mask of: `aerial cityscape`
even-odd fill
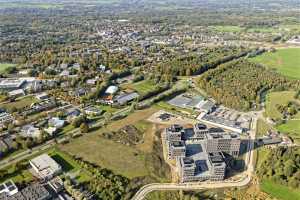
[[[207,0],[0,0],[0,200],[222,200],[300,200],[300,0],[233,0],[229,1]]]

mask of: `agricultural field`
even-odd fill
[[[290,78],[295,79],[300,79],[300,48],[288,48],[284,49],[279,49],[275,51],[277,52],[268,52],[253,58],[250,58],[250,60],[259,63],[268,68],[273,69],[282,74]]]

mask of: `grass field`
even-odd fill
[[[13,107],[18,108],[16,109],[21,109],[31,105],[33,103],[39,101],[33,96],[25,96],[27,97],[17,99],[15,102],[4,103],[0,104],[0,106],[4,108],[9,110]]]
[[[291,189],[285,186],[273,183],[272,181],[267,180],[263,180],[260,186],[260,187],[262,190],[263,191],[278,199],[283,200],[299,200],[300,198],[300,192],[295,189]]]
[[[272,127],[272,126],[263,120],[262,119],[258,119],[257,124],[257,132],[256,136],[259,137],[265,135],[266,135],[267,131],[273,128]]]
[[[282,114],[276,109],[276,106],[277,104],[282,105],[286,104],[290,101],[294,99],[295,92],[293,91],[284,91],[280,92],[274,92],[267,94],[266,99],[266,114],[267,116],[276,120],[276,119],[280,119],[282,118]]]
[[[117,108],[113,108],[112,106],[108,105],[101,105],[96,107],[98,107],[98,108],[106,112],[112,113],[118,110]]]
[[[265,160],[266,160],[269,150],[265,148],[262,147],[262,148],[257,149],[257,157],[256,168],[259,169],[261,165],[264,161]]]
[[[261,64],[269,68],[274,69],[280,73],[290,78],[296,79],[300,79],[300,48],[288,48],[284,49],[279,49],[275,51],[277,52],[271,53],[273,52],[268,52],[253,58],[250,58],[250,60]]]
[[[213,30],[214,29],[219,32],[233,32],[235,33],[240,32],[244,29],[238,26],[213,26]]]
[[[138,82],[137,83],[129,84],[128,84],[123,87],[125,88],[132,89],[137,91],[140,94],[144,94],[155,89],[156,86],[152,81],[146,80]]]
[[[101,129],[97,131],[83,136],[79,138],[73,140],[69,143],[60,146],[61,149],[73,155],[79,156],[86,160],[97,164],[103,167],[110,169],[116,173],[121,174],[129,178],[148,175],[148,171],[145,165],[145,152],[141,151],[145,148],[145,151],[150,149],[146,147],[140,148],[136,148],[133,146],[128,146],[103,138],[101,135],[102,132],[111,131],[115,131],[127,125],[131,124],[135,125],[138,129],[145,130],[147,133],[149,128],[153,126],[144,120],[158,110],[152,108],[144,110],[138,111],[121,120],[116,121],[112,121],[108,126]]]
[[[0,73],[2,73],[8,68],[15,66],[15,64],[4,63],[0,63]]]
[[[68,152],[73,155],[79,156],[83,158],[88,161],[95,163],[103,167],[110,169],[116,173],[121,174],[129,178],[131,178],[139,176],[143,176],[147,175],[147,171],[145,167],[145,156],[135,149],[135,148],[123,145],[103,138],[96,134],[91,134],[89,135],[84,135],[84,136],[74,140],[71,142],[62,146],[61,145],[61,149]]]
[[[65,173],[76,174],[76,179],[80,182],[82,182],[89,181],[92,176],[93,175],[89,172],[85,170],[82,170],[81,168],[71,156],[58,149],[53,149],[48,152],[48,153],[55,161],[61,165],[64,172]]]
[[[277,126],[276,128],[281,132],[286,133],[292,137],[293,139],[298,141],[299,144],[300,142],[300,113],[299,113],[292,118],[294,119],[289,120],[285,123]]]
[[[155,108],[160,109],[166,110],[172,112],[182,112],[186,114],[192,114],[195,112],[191,109],[188,109],[174,106],[164,101],[161,101],[157,103],[154,106]]]
[[[286,104],[290,101],[298,101],[299,103],[299,100],[294,99],[294,96],[295,92],[293,91],[284,91],[282,92],[273,92],[268,94],[266,98],[266,115],[276,120],[276,119],[280,119],[282,118],[282,114],[276,109],[276,104],[277,104],[281,105]],[[297,141],[300,141],[300,112],[298,112],[294,117],[283,124],[276,126],[276,129],[279,131],[287,134]]]

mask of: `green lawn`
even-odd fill
[[[62,166],[63,171],[66,173],[72,173],[76,174],[76,179],[80,182],[82,182],[89,181],[92,175],[91,173],[85,170],[82,170],[81,168],[71,156],[64,152],[59,150],[60,149],[54,149],[50,151],[49,150],[49,155],[58,163]]]
[[[276,120],[276,119],[280,119],[282,118],[282,114],[276,109],[276,106],[277,104],[282,105],[286,104],[290,101],[294,99],[295,92],[293,91],[284,91],[280,92],[274,92],[267,94],[266,99],[266,114],[267,116]]]
[[[0,63],[0,73],[4,73],[4,71],[8,68],[15,66],[15,64],[4,63]]]
[[[279,29],[274,27],[261,27],[259,28],[250,28],[246,30],[247,32],[254,33],[275,33],[279,32]]]
[[[160,109],[166,110],[172,112],[182,112],[188,114],[188,113],[192,114],[195,112],[191,109],[183,108],[174,106],[164,101],[161,101],[157,103],[154,106],[155,108]]]
[[[273,52],[268,52],[253,58],[250,58],[250,60],[261,64],[269,68],[274,69],[280,73],[290,78],[296,79],[300,79],[300,48],[288,48],[284,49],[279,49],[275,51],[277,52],[271,53]]]
[[[98,108],[106,112],[113,113],[117,111],[118,109],[119,108],[115,108],[109,105],[102,105],[98,106]]]
[[[272,181],[268,180],[263,180],[260,186],[262,190],[263,191],[278,199],[283,200],[299,200],[300,198],[300,194],[299,190],[294,189],[290,189],[289,187],[273,183]]]
[[[132,84],[129,84],[124,87],[126,87],[130,89],[136,90],[139,94],[144,94],[155,89],[156,85],[156,83],[155,85],[152,81],[146,80],[142,81]]]
[[[294,139],[300,142],[300,112],[297,112],[299,113],[292,118],[294,119],[289,120],[285,123],[277,126],[276,128],[281,132],[286,133],[292,137]]]

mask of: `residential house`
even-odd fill
[[[28,137],[35,138],[39,137],[41,135],[41,131],[37,128],[30,124],[26,125],[21,128],[20,135],[24,137]]]

